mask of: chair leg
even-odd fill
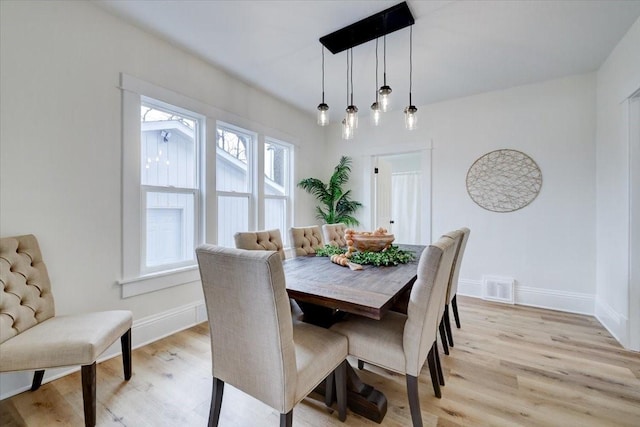
[[[434,348],[433,345],[428,354],[427,359],[431,377],[434,393],[437,398],[441,398],[441,394],[436,364],[435,363]]]
[[[46,370],[38,370],[34,372],[34,374],[32,384],[31,391],[34,391],[38,389],[41,385],[45,371]]]
[[[294,410],[292,410],[285,414],[280,414],[280,427],[292,427],[292,411]]]
[[[414,376],[410,375],[406,375],[407,391],[413,427],[422,427],[423,425],[421,415],[419,399],[418,390],[418,378]]]
[[[442,318],[439,327],[440,335],[443,347],[444,353],[449,356],[449,351],[447,343],[446,333],[444,325],[444,321]]]
[[[335,373],[333,372],[326,377],[325,382],[325,405],[328,407],[332,406],[334,399],[334,385]]]
[[[123,363],[124,375],[125,380],[129,380],[132,374],[131,353],[131,328],[126,333],[121,336],[121,343]]]
[[[437,340],[435,340],[433,345],[434,349],[434,354],[436,365],[438,375],[439,383],[442,387],[445,385],[443,373],[439,356],[439,352],[437,344]]]
[[[457,304],[457,293],[453,298],[451,302],[452,306],[452,310],[454,315],[455,321],[457,328],[461,328],[458,311]]]
[[[358,360],[358,369],[360,370],[364,369],[364,361],[363,361],[359,359]]]
[[[223,394],[224,388],[224,382],[216,377],[213,377],[212,386],[212,394],[211,401],[209,418],[208,423],[208,427],[215,427],[218,425],[220,414]]]
[[[85,424],[86,427],[94,427],[96,423],[96,362],[90,365],[83,365],[81,368],[81,376],[83,396],[83,400]]]
[[[335,373],[335,381],[336,393],[338,408],[338,416],[339,420],[343,422],[346,420],[347,400],[347,383],[346,379],[347,375],[347,361],[345,360],[336,368]]]
[[[446,332],[448,339],[448,343],[450,347],[454,347],[454,344],[452,334],[451,326],[450,322],[449,307],[446,303],[443,316],[444,324],[446,331]]]

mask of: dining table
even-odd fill
[[[382,319],[389,310],[393,309],[408,292],[416,279],[418,261],[425,246],[398,244],[399,249],[411,251],[416,255],[414,260],[404,264],[384,266],[363,265],[361,270],[356,270],[331,262],[329,258],[315,255],[297,257],[285,260],[283,264],[288,295],[297,302],[304,314],[303,321],[329,328],[334,322],[343,321],[349,316],[362,316],[378,320]],[[380,391],[362,381],[355,370],[348,363],[347,374],[347,405],[351,411],[379,423],[383,420],[387,410],[386,396]],[[322,384],[316,391],[326,394]]]

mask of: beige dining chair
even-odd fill
[[[263,402],[280,413],[281,426],[292,426],[292,409],[329,375],[334,372],[338,405],[338,418],[343,422],[346,417],[346,370],[347,340],[344,336],[320,327],[301,322],[292,322],[289,306],[282,260],[275,252],[252,251],[208,245],[203,245],[196,249],[210,328],[212,359],[213,388],[209,420],[209,426],[217,426],[220,414],[224,384],[229,384]]]
[[[277,251],[283,261],[286,257],[284,250],[281,234],[279,229],[272,229],[270,230],[264,230],[248,232],[237,232],[234,234],[235,246],[239,249],[250,250]],[[302,321],[304,314],[302,310],[295,300],[291,299],[290,306],[293,319],[297,321]]]
[[[281,259],[285,260],[285,254],[280,229],[269,229],[271,230],[266,230],[243,232],[236,232],[234,235],[235,244],[236,248],[248,250],[260,250],[277,251],[280,255]]]
[[[460,269],[467,242],[470,234],[470,228],[464,227],[454,232],[447,233],[442,235],[456,240],[456,252],[453,267],[450,275],[445,302],[443,318],[447,336],[448,338],[449,346],[453,347],[454,344],[450,322],[449,311],[451,305],[457,329],[461,327],[457,305],[457,291]]]
[[[297,227],[290,227],[290,235],[292,247],[295,252],[295,256],[305,256],[315,254],[317,249],[322,249],[324,246],[324,242],[320,226]]]
[[[335,224],[324,224],[322,227],[324,238],[325,244],[340,247],[344,247],[347,245],[345,237],[345,231],[348,227],[343,223],[339,223]]]
[[[77,365],[81,365],[81,377],[85,426],[96,426],[96,359],[119,337],[121,341],[125,380],[131,379],[131,337],[132,315],[130,311],[118,310],[56,316],[51,284],[37,239],[32,235],[0,238],[0,372],[35,370],[31,390],[36,391],[42,383],[45,369]]]
[[[455,251],[453,239],[443,237],[426,248],[421,255],[418,265],[417,278],[412,288],[406,314],[390,311],[380,320],[351,316],[346,321],[333,325],[330,330],[344,334],[349,340],[349,354],[368,363],[405,375],[411,415],[414,427],[422,426],[418,389],[418,377],[427,359],[435,396],[441,398],[440,384],[444,384],[436,344],[436,337]]]

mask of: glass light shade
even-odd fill
[[[418,118],[417,115],[417,109],[414,105],[410,105],[404,109],[405,119],[405,125],[406,129],[411,130],[412,130],[416,129],[417,125]]]
[[[348,140],[353,139],[354,133],[354,129],[348,125],[346,119],[342,119],[342,139]]]
[[[317,116],[317,124],[321,126],[325,126],[329,124],[329,107],[326,103],[322,103],[317,106],[318,111]]]
[[[374,102],[371,106],[371,114],[370,116],[372,125],[374,126],[378,126],[380,122],[381,112],[380,107],[378,102]]]
[[[385,85],[381,87],[380,87],[379,91],[380,97],[380,103],[381,111],[384,112],[388,111],[390,104],[390,94],[392,93],[392,89],[389,86]]]
[[[356,129],[358,125],[358,109],[357,107],[353,105],[349,105],[346,110],[346,122],[352,129]]]

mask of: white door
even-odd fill
[[[386,228],[389,233],[394,233],[392,220],[391,216],[392,212],[392,185],[391,164],[383,158],[378,157],[374,171],[374,177],[376,185],[376,199],[375,210],[376,208],[375,222],[373,225],[373,229],[380,227]]]
[[[421,153],[397,154],[376,156],[374,161],[375,197],[374,201],[376,214],[374,228],[383,227],[395,235],[395,242],[409,244],[424,244],[429,242],[424,240],[425,232],[429,229],[428,224],[424,224],[424,184],[423,162]]]

